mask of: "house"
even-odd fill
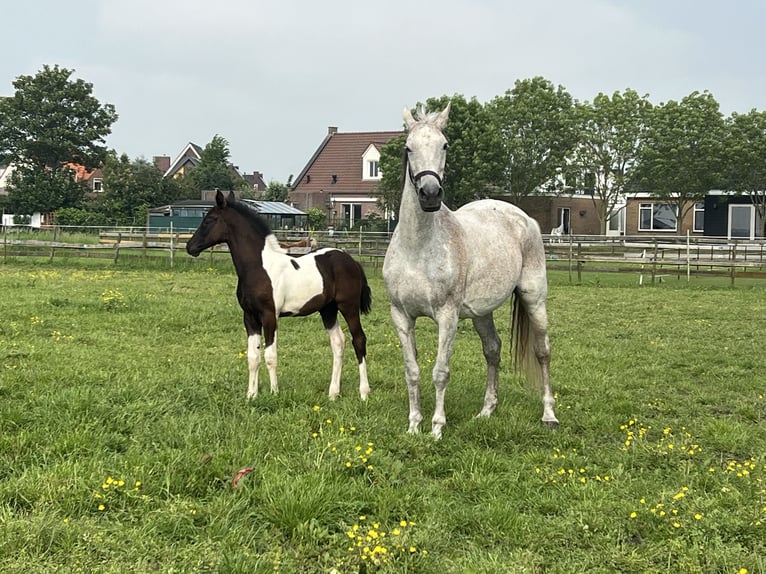
[[[543,234],[549,234],[552,229],[563,225],[563,235],[597,235],[601,233],[601,226],[593,196],[575,193],[557,194],[543,194],[531,195],[520,198],[518,202],[510,200],[508,196],[501,195],[494,198],[517,204],[522,209],[531,217],[537,221]],[[608,230],[608,234],[617,234],[612,231]],[[595,202],[601,202],[597,198]]]
[[[752,239],[766,237],[766,220],[762,220],[754,203],[754,199],[750,195],[736,194],[717,190],[713,190],[705,197],[704,206],[704,236]],[[763,195],[764,191],[759,193],[755,200],[761,206],[766,200]]]
[[[100,167],[90,170],[80,164],[68,163],[66,167],[74,172],[75,181],[83,183],[86,187],[86,194],[92,197],[94,195],[103,192],[103,172]]]
[[[172,162],[170,156],[154,156],[153,161],[154,165],[163,173],[163,177],[177,178],[188,174],[190,170],[197,166],[201,160],[202,147],[190,141],[181,151]],[[263,173],[255,171],[251,174],[241,174],[237,165],[230,164],[229,167],[237,177],[245,180],[252,190],[254,195],[260,195],[265,191],[267,186],[263,178]]]
[[[185,175],[189,169],[194,167],[199,164],[203,148],[196,144],[189,142],[171,163],[170,156],[154,156],[154,165],[163,173],[163,177],[167,177],[176,178]]]
[[[638,236],[642,235],[653,236],[668,234],[686,235],[687,231],[692,235],[703,235],[705,223],[705,204],[701,202],[696,203],[684,213],[680,223],[677,206],[646,192],[627,193],[625,211],[625,234],[629,236]]]
[[[267,185],[264,180],[262,173],[254,170],[252,174],[242,174],[242,178],[247,182],[254,196],[259,197],[266,191]]]
[[[8,193],[6,188],[9,185],[11,176],[15,168],[13,164],[9,164],[5,165],[0,165],[0,195],[7,195]]]
[[[402,134],[401,131],[355,132],[342,133],[335,127],[329,127],[327,135],[294,182],[288,195],[288,202],[305,211],[316,207],[327,213],[329,226],[347,229],[373,212],[380,214],[376,198],[372,193],[378,185],[382,176],[380,168],[380,150],[389,140]]]

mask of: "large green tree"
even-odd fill
[[[640,189],[648,191],[658,198],[675,207],[679,221],[683,219],[696,202],[702,202],[711,189],[719,188],[725,180],[724,143],[724,119],[719,109],[719,105],[711,93],[695,91],[678,102],[672,100],[654,107],[651,113],[645,143],[642,148],[636,174]],[[682,226],[678,224],[677,229],[681,232]]]
[[[200,162],[189,173],[190,182],[198,191],[215,189],[228,190],[242,189],[244,183],[231,166],[229,144],[227,140],[219,135],[215,135],[202,151],[200,155]]]
[[[593,201],[601,224],[601,232],[605,234],[607,222],[624,194],[638,160],[647,129],[648,114],[652,107],[646,96],[641,96],[633,90],[627,89],[623,93],[615,92],[610,96],[600,93],[590,102],[577,103],[578,121],[580,131],[579,144],[575,147],[565,170],[566,175],[575,175],[576,187],[592,194]]]
[[[571,95],[561,86],[557,87],[541,76],[517,81],[513,88],[487,105],[489,117],[494,126],[489,132],[493,139],[488,149],[482,146],[485,152],[490,154],[487,159],[493,163],[484,179],[495,184],[498,192],[507,193],[516,201],[541,189],[552,185],[578,141],[579,136],[575,103]]]
[[[13,83],[16,92],[12,96],[0,99],[0,157],[3,161],[16,164],[18,168],[9,191],[9,203],[13,209],[25,211],[52,211],[61,207],[76,207],[82,200],[83,187],[71,185],[64,180],[71,179],[70,164],[78,164],[90,169],[100,165],[106,154],[105,137],[111,133],[111,126],[118,118],[113,105],[100,103],[92,94],[92,84],[72,77],[73,70],[47,65],[34,76],[21,75]]]
[[[749,196],[758,213],[762,225],[766,225],[766,112],[754,110],[744,114],[733,113],[726,121],[726,172],[728,189]]]

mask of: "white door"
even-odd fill
[[[729,206],[728,231],[728,239],[735,239],[740,238],[749,239],[754,239],[755,231],[755,209],[753,205],[737,205],[733,204]]]
[[[607,236],[616,236],[624,234],[625,206],[615,206],[615,208],[607,222],[606,232]]]

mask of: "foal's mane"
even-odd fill
[[[239,214],[243,216],[248,223],[258,235],[264,238],[272,234],[272,231],[266,220],[253,208],[246,203],[236,200],[234,201],[228,199],[226,205],[231,208]]]

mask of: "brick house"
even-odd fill
[[[177,178],[189,173],[189,171],[199,164],[203,148],[197,144],[189,142],[181,151],[175,159],[171,161],[170,156],[154,156],[153,161],[154,165],[163,173],[163,177]],[[261,172],[255,171],[251,174],[241,174],[238,167],[230,163],[229,167],[236,176],[244,179],[251,188],[255,196],[260,196],[266,189],[266,185]]]
[[[401,131],[361,132],[340,133],[336,127],[330,127],[325,138],[293,183],[287,201],[304,212],[315,207],[327,213],[328,225],[338,228],[351,228],[357,222],[373,212],[383,216],[372,193],[380,182],[382,174],[379,163],[381,149],[389,140],[402,134]]]

